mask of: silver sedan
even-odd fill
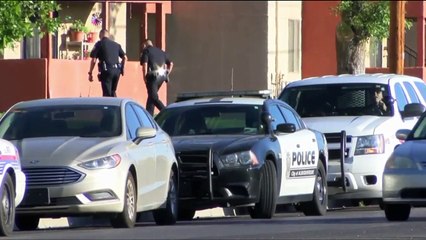
[[[137,103],[129,99],[119,98],[53,98],[20,102],[10,108],[0,122],[0,137],[7,139],[16,145],[20,155],[24,173],[27,177],[27,188],[23,200],[16,213],[16,226],[21,230],[32,230],[37,228],[41,217],[62,217],[80,215],[103,215],[109,218],[113,227],[129,228],[134,226],[138,212],[154,210],[154,217],[157,224],[175,224],[177,213],[177,192],[178,168],[173,146],[169,135],[160,128],[149,114]]]
[[[404,221],[409,218],[411,207],[426,207],[426,146],[426,114],[423,114],[412,130],[404,129],[397,131],[397,138],[404,142],[396,147],[394,151],[387,161],[384,171],[383,178],[383,201],[386,218],[390,221]]]

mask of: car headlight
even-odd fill
[[[250,151],[242,151],[244,152],[240,152],[224,155],[220,157],[220,160],[224,167],[234,167],[250,165],[256,165],[259,163],[255,155]]]
[[[396,156],[393,154],[392,154],[387,161],[385,165],[385,169],[403,169],[416,168],[416,166],[415,162],[411,159],[407,157],[401,156]]]
[[[377,135],[362,136],[358,137],[355,152],[354,154],[356,155],[375,154],[379,154],[384,153],[385,144],[384,143],[384,136],[381,134]]]
[[[78,164],[78,166],[88,169],[92,170],[95,169],[109,169],[118,166],[121,161],[121,156],[117,154],[115,154],[113,155],[104,157],[97,159],[92,160],[82,163]]]

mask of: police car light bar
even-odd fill
[[[190,92],[178,93],[176,102],[192,99],[196,98],[209,97],[252,97],[267,98],[271,98],[271,91],[269,90],[247,90],[243,91],[225,91],[203,92]]]

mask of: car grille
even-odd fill
[[[180,176],[181,179],[180,184],[181,192],[180,190],[181,197],[197,197],[199,198],[208,197],[212,194],[210,193],[212,177],[217,175],[217,169],[213,162],[210,158],[210,149],[194,151],[185,151],[177,153],[177,158],[179,162]]]
[[[180,164],[181,174],[185,174],[181,177],[189,176],[187,177],[195,177],[204,178],[204,179],[208,177],[209,169],[209,163],[210,159],[209,154],[209,150],[204,150],[200,151],[197,151],[179,152],[177,158],[178,159]]]
[[[51,186],[67,184],[74,183],[79,181],[83,179],[85,175],[71,168],[56,167],[58,168],[24,168],[23,171],[25,174],[27,179],[26,182],[27,186],[44,186],[48,185]]]
[[[340,143],[341,139],[341,133],[326,133],[324,134],[325,136],[328,144],[329,143]],[[351,143],[352,141],[352,136],[348,135],[346,136],[347,140],[347,143]]]
[[[326,133],[324,134],[326,138],[328,144],[333,144],[334,146],[337,142],[339,144],[337,148],[336,147],[330,148],[331,147],[328,148],[329,160],[332,161],[340,160],[341,156],[341,150],[340,146],[341,138],[341,134],[340,132],[338,133]],[[352,142],[352,136],[348,135],[346,137],[346,142],[345,157],[348,157],[350,146],[350,145]]]

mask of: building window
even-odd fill
[[[288,55],[288,71],[291,72],[300,72],[300,40],[300,20],[294,20],[290,19],[289,21],[288,28],[288,50],[289,54]]]
[[[370,44],[369,48],[370,48],[369,54],[370,52],[370,67],[376,67],[381,68],[382,66],[382,41],[374,37],[373,36],[370,40]]]
[[[25,37],[23,40],[23,57],[24,59],[39,58],[41,57],[40,46],[40,35],[38,30],[36,28],[34,31],[33,37]]]

